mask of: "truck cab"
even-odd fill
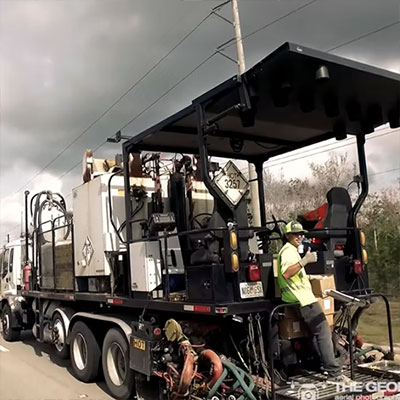
[[[25,254],[25,243],[20,239],[19,239],[6,244],[0,251],[0,299],[3,305],[3,300],[10,296],[16,296],[18,286],[20,286],[22,281],[22,266],[24,262]]]
[[[25,242],[23,238],[7,243],[0,251],[0,309],[2,317],[2,322],[3,334],[6,339],[11,341],[18,340],[22,326],[20,309],[23,298],[17,294],[20,288],[23,280],[22,276],[23,266],[25,263]]]

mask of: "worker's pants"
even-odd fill
[[[331,331],[325,316],[318,302],[314,303],[300,308],[302,316],[309,330],[313,336],[322,362],[323,369],[327,372],[329,376],[334,377],[339,375],[341,371],[341,367],[335,358]]]

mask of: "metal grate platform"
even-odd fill
[[[338,398],[335,396],[358,395],[363,393],[357,393],[347,390],[340,391],[337,385],[333,383],[328,383],[325,375],[318,373],[311,373],[307,375],[298,375],[290,377],[291,381],[286,385],[276,390],[276,398],[280,400],[289,399],[312,400],[325,400]],[[359,372],[355,372],[353,381],[365,384],[371,382],[388,382],[393,381],[393,379],[385,378],[384,374],[380,377],[375,375]],[[343,373],[350,378],[350,371]]]

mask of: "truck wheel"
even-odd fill
[[[70,352],[69,347],[66,342],[66,331],[64,322],[62,317],[60,313],[56,312],[53,317],[52,322],[52,339],[54,352],[57,356],[57,357],[61,359],[65,359],[69,358]]]
[[[130,398],[134,385],[134,371],[129,368],[129,347],[126,339],[122,332],[114,328],[108,331],[103,342],[102,355],[102,363],[104,375],[107,386],[113,397],[119,400],[125,400]]]
[[[70,354],[73,370],[77,378],[83,382],[89,382],[93,380],[97,377],[99,370],[101,353],[99,345],[94,335],[88,326],[84,322],[78,321],[73,327],[71,334],[70,350]]]
[[[19,329],[13,328],[13,314],[11,309],[9,305],[7,304],[6,303],[3,307],[2,314],[2,333],[4,340],[10,342],[19,340],[21,330]]]

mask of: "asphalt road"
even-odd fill
[[[20,341],[11,343],[5,342],[0,334],[0,400],[77,400],[81,399],[94,400],[106,400],[113,399],[106,392],[106,384],[102,381],[88,384],[78,381],[72,374],[69,360],[60,360],[52,354],[51,345],[38,343],[29,332],[24,332]]]

